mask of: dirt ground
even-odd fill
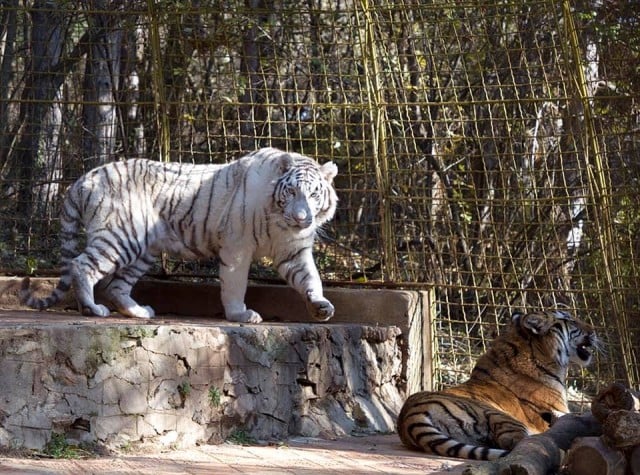
[[[218,445],[204,445],[184,450],[165,451],[157,453],[137,453],[95,458],[68,460],[60,460],[30,456],[0,456],[0,473],[65,475],[70,474],[84,475],[93,474],[174,474],[259,475],[266,474],[317,475],[342,474],[357,475],[380,474],[406,475],[433,474],[460,475],[464,466],[471,462],[430,456],[407,450],[401,444],[395,434],[360,437],[351,437],[335,440],[296,438],[278,445],[256,445],[246,446],[226,444]]]

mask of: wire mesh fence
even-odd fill
[[[581,382],[588,390],[615,379],[637,386],[640,339],[637,229],[640,223],[639,179],[640,16],[632,1],[613,2],[545,0],[520,1],[254,0],[196,1],[2,1],[0,9],[0,260],[4,273],[44,273],[57,268],[57,211],[66,185],[85,171],[107,161],[136,156],[165,160],[222,163],[262,146],[274,146],[337,162],[340,203],[336,219],[325,228],[315,254],[325,281],[344,284],[436,287],[437,303],[434,379],[443,385],[465,378],[471,362],[514,310],[563,304],[597,325],[607,344],[599,364]],[[207,264],[177,263],[167,272],[192,274],[210,270]]]

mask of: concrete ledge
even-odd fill
[[[432,389],[431,366],[431,319],[434,302],[433,291],[337,288],[328,286],[324,290],[325,296],[335,305],[336,313],[329,323],[356,323],[370,325],[391,325],[399,327],[403,336],[402,348],[403,370],[402,374],[408,393]],[[143,280],[134,288],[134,297],[140,302],[152,306],[159,314],[188,315],[210,317],[223,319],[223,310],[220,299],[220,287],[216,284],[197,284],[182,282],[168,282],[153,280]],[[317,324],[307,313],[303,299],[296,291],[285,285],[249,285],[245,299],[247,306],[259,312],[266,321],[308,322]]]
[[[294,434],[309,436],[339,436],[356,432],[393,431],[395,418],[401,404],[399,330],[395,327],[373,327],[349,324],[327,325],[293,324],[245,325],[193,321],[137,324],[108,319],[75,318],[50,312],[45,320],[17,323],[0,313],[0,321],[10,320],[0,326],[0,372],[3,376],[4,389],[0,401],[0,445],[41,449],[56,431],[72,441],[95,443],[117,448],[142,443],[183,448],[197,443],[220,442],[237,430],[257,439],[282,439]]]
[[[372,325],[392,325],[400,328],[403,362],[402,377],[408,393],[432,389],[431,359],[432,349],[432,317],[435,313],[433,291],[340,288],[328,286],[324,290],[325,296],[335,305],[336,313],[329,323],[354,323]],[[152,306],[158,315],[202,317],[224,320],[218,284],[143,279],[134,287],[133,296],[141,303]],[[250,285],[247,290],[246,299],[247,306],[256,310],[263,316],[266,322],[284,322],[317,323],[308,316],[303,299],[296,291],[285,285]],[[21,279],[0,277],[0,308],[21,308],[17,297]],[[32,278],[32,287],[38,295],[47,295],[56,284],[58,279],[48,278]],[[65,300],[55,308],[76,310],[76,303],[71,291]]]
[[[0,370],[6,387],[0,399],[0,445],[41,449],[53,432],[64,433],[68,439],[117,446],[144,443],[181,447],[223,440],[238,429],[255,439],[285,438],[291,435],[338,436],[355,432],[394,431],[395,419],[407,392],[429,387],[429,319],[432,301],[430,292],[326,288],[326,296],[336,305],[336,317],[328,324],[310,323],[302,299],[287,286],[249,286],[246,303],[269,320],[254,326],[223,321],[217,285],[143,280],[135,289],[139,302],[154,306],[160,316],[147,322],[119,317],[99,318],[82,317],[75,312],[15,310],[18,280],[3,281],[0,305],[11,310],[0,312]],[[46,294],[56,280],[45,279],[34,282]],[[72,298],[62,305],[76,307]]]

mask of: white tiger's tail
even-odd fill
[[[64,203],[60,218],[61,224],[61,230],[60,234],[61,244],[61,274],[56,287],[49,296],[41,298],[34,296],[29,277],[24,278],[22,282],[19,297],[21,303],[37,310],[43,310],[57,304],[64,298],[71,288],[72,284],[72,276],[70,270],[70,266],[72,259],[78,255],[77,251],[80,223],[80,219],[75,205],[71,199],[71,189]]]

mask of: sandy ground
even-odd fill
[[[333,474],[363,475],[368,474],[393,474],[400,475],[437,474],[460,475],[464,466],[471,462],[430,456],[405,449],[399,441],[396,434],[361,437],[350,437],[337,440],[298,438],[276,445],[258,445],[246,446],[226,444],[218,445],[205,445],[188,449],[148,453],[123,454],[114,456],[71,460],[59,460],[29,456],[0,456],[0,473],[31,474],[76,474],[80,475],[95,474],[214,474],[218,475],[237,474],[255,475],[266,474],[324,475]]]

